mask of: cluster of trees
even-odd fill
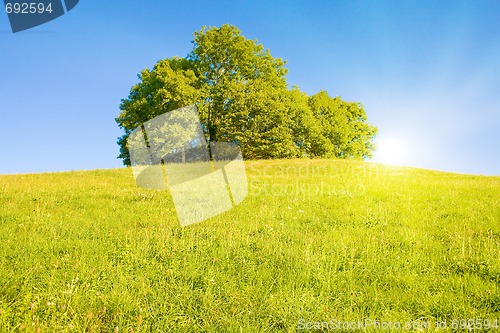
[[[118,140],[120,155],[126,165],[130,165],[130,157],[127,145],[127,139],[134,129],[150,119],[169,111],[193,104],[197,106],[203,130],[208,142],[224,141],[238,143],[245,158],[255,159],[307,157],[370,158],[374,149],[373,139],[377,132],[377,128],[369,124],[363,106],[359,103],[347,102],[337,97],[332,98],[324,90],[310,97],[296,87],[287,86],[285,62],[278,58],[273,58],[268,50],[254,40],[246,39],[236,27],[229,25],[218,27],[204,28],[194,33],[193,49],[186,58],[175,57],[158,61],[152,70],[145,69],[138,75],[140,82],[133,86],[127,99],[122,100],[120,106],[121,113],[115,120],[125,132]]]

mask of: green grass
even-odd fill
[[[366,318],[382,321],[404,322],[486,318],[500,318],[500,178],[462,175],[341,160],[276,160],[246,162],[249,181],[249,196],[233,210],[206,221],[183,228],[179,226],[169,192],[136,188],[130,169],[104,170],[45,174],[0,176],[0,332],[210,332],[296,332],[300,318],[308,322],[362,320]]]

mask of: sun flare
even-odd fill
[[[375,152],[375,156],[379,162],[386,164],[397,165],[402,165],[405,161],[408,156],[408,147],[406,143],[400,139],[396,138],[388,138],[380,140],[377,144],[377,151]]]

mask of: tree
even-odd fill
[[[283,60],[271,56],[270,52],[255,40],[246,39],[236,27],[229,25],[218,27],[204,27],[194,34],[193,49],[185,59],[175,58],[161,60],[150,70],[145,68],[139,76],[140,82],[133,86],[127,99],[122,100],[120,107],[121,112],[116,120],[126,133],[118,140],[120,155],[126,165],[130,165],[130,158],[127,146],[127,138],[136,127],[163,113],[195,103],[199,111],[203,131],[208,142],[226,141],[239,144],[245,158],[287,158],[303,156],[342,157],[368,157],[373,148],[370,143],[376,132],[372,126],[366,123],[366,116],[361,105],[330,98],[324,91],[310,98],[296,87],[289,89],[286,80],[287,71]]]
[[[374,149],[373,139],[377,132],[377,128],[367,123],[367,119],[365,111],[361,103],[346,102],[337,97],[331,98],[326,91],[321,91],[309,98],[309,104],[316,119],[320,122],[321,132],[324,137],[329,141],[328,145],[331,154],[336,157],[343,158],[354,158],[359,159],[371,157]]]
[[[293,141],[298,149],[298,155],[302,157],[332,157],[333,146],[330,141],[326,139],[322,132],[321,122],[314,115],[309,105],[309,97],[298,89],[298,87],[294,87],[286,94],[287,112],[291,120],[290,131],[293,137]]]
[[[174,110],[194,103],[200,99],[200,91],[197,86],[198,80],[192,69],[192,64],[186,59],[173,58],[159,61],[152,70],[145,69],[138,76],[141,82],[133,86],[128,98],[123,100],[120,105],[121,114],[116,118],[117,123],[124,129],[125,134],[117,140],[120,147],[120,154],[118,158],[122,158],[125,165],[130,165],[130,157],[127,145],[127,139],[134,129],[140,126],[149,120],[168,111]]]
[[[194,64],[195,72],[198,77],[203,96],[199,107],[201,120],[205,124],[209,141],[230,141],[239,143],[246,158],[266,158],[294,156],[292,138],[287,128],[289,119],[285,116],[286,110],[281,99],[287,91],[286,75],[287,71],[284,67],[284,61],[271,56],[269,51],[255,41],[246,39],[235,26],[224,25],[219,28],[205,28],[194,34],[194,48],[187,58]]]

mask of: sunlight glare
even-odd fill
[[[395,165],[403,165],[408,156],[408,148],[406,144],[400,139],[396,138],[388,138],[380,140],[377,144],[377,149],[375,153],[375,156],[380,163]]]

